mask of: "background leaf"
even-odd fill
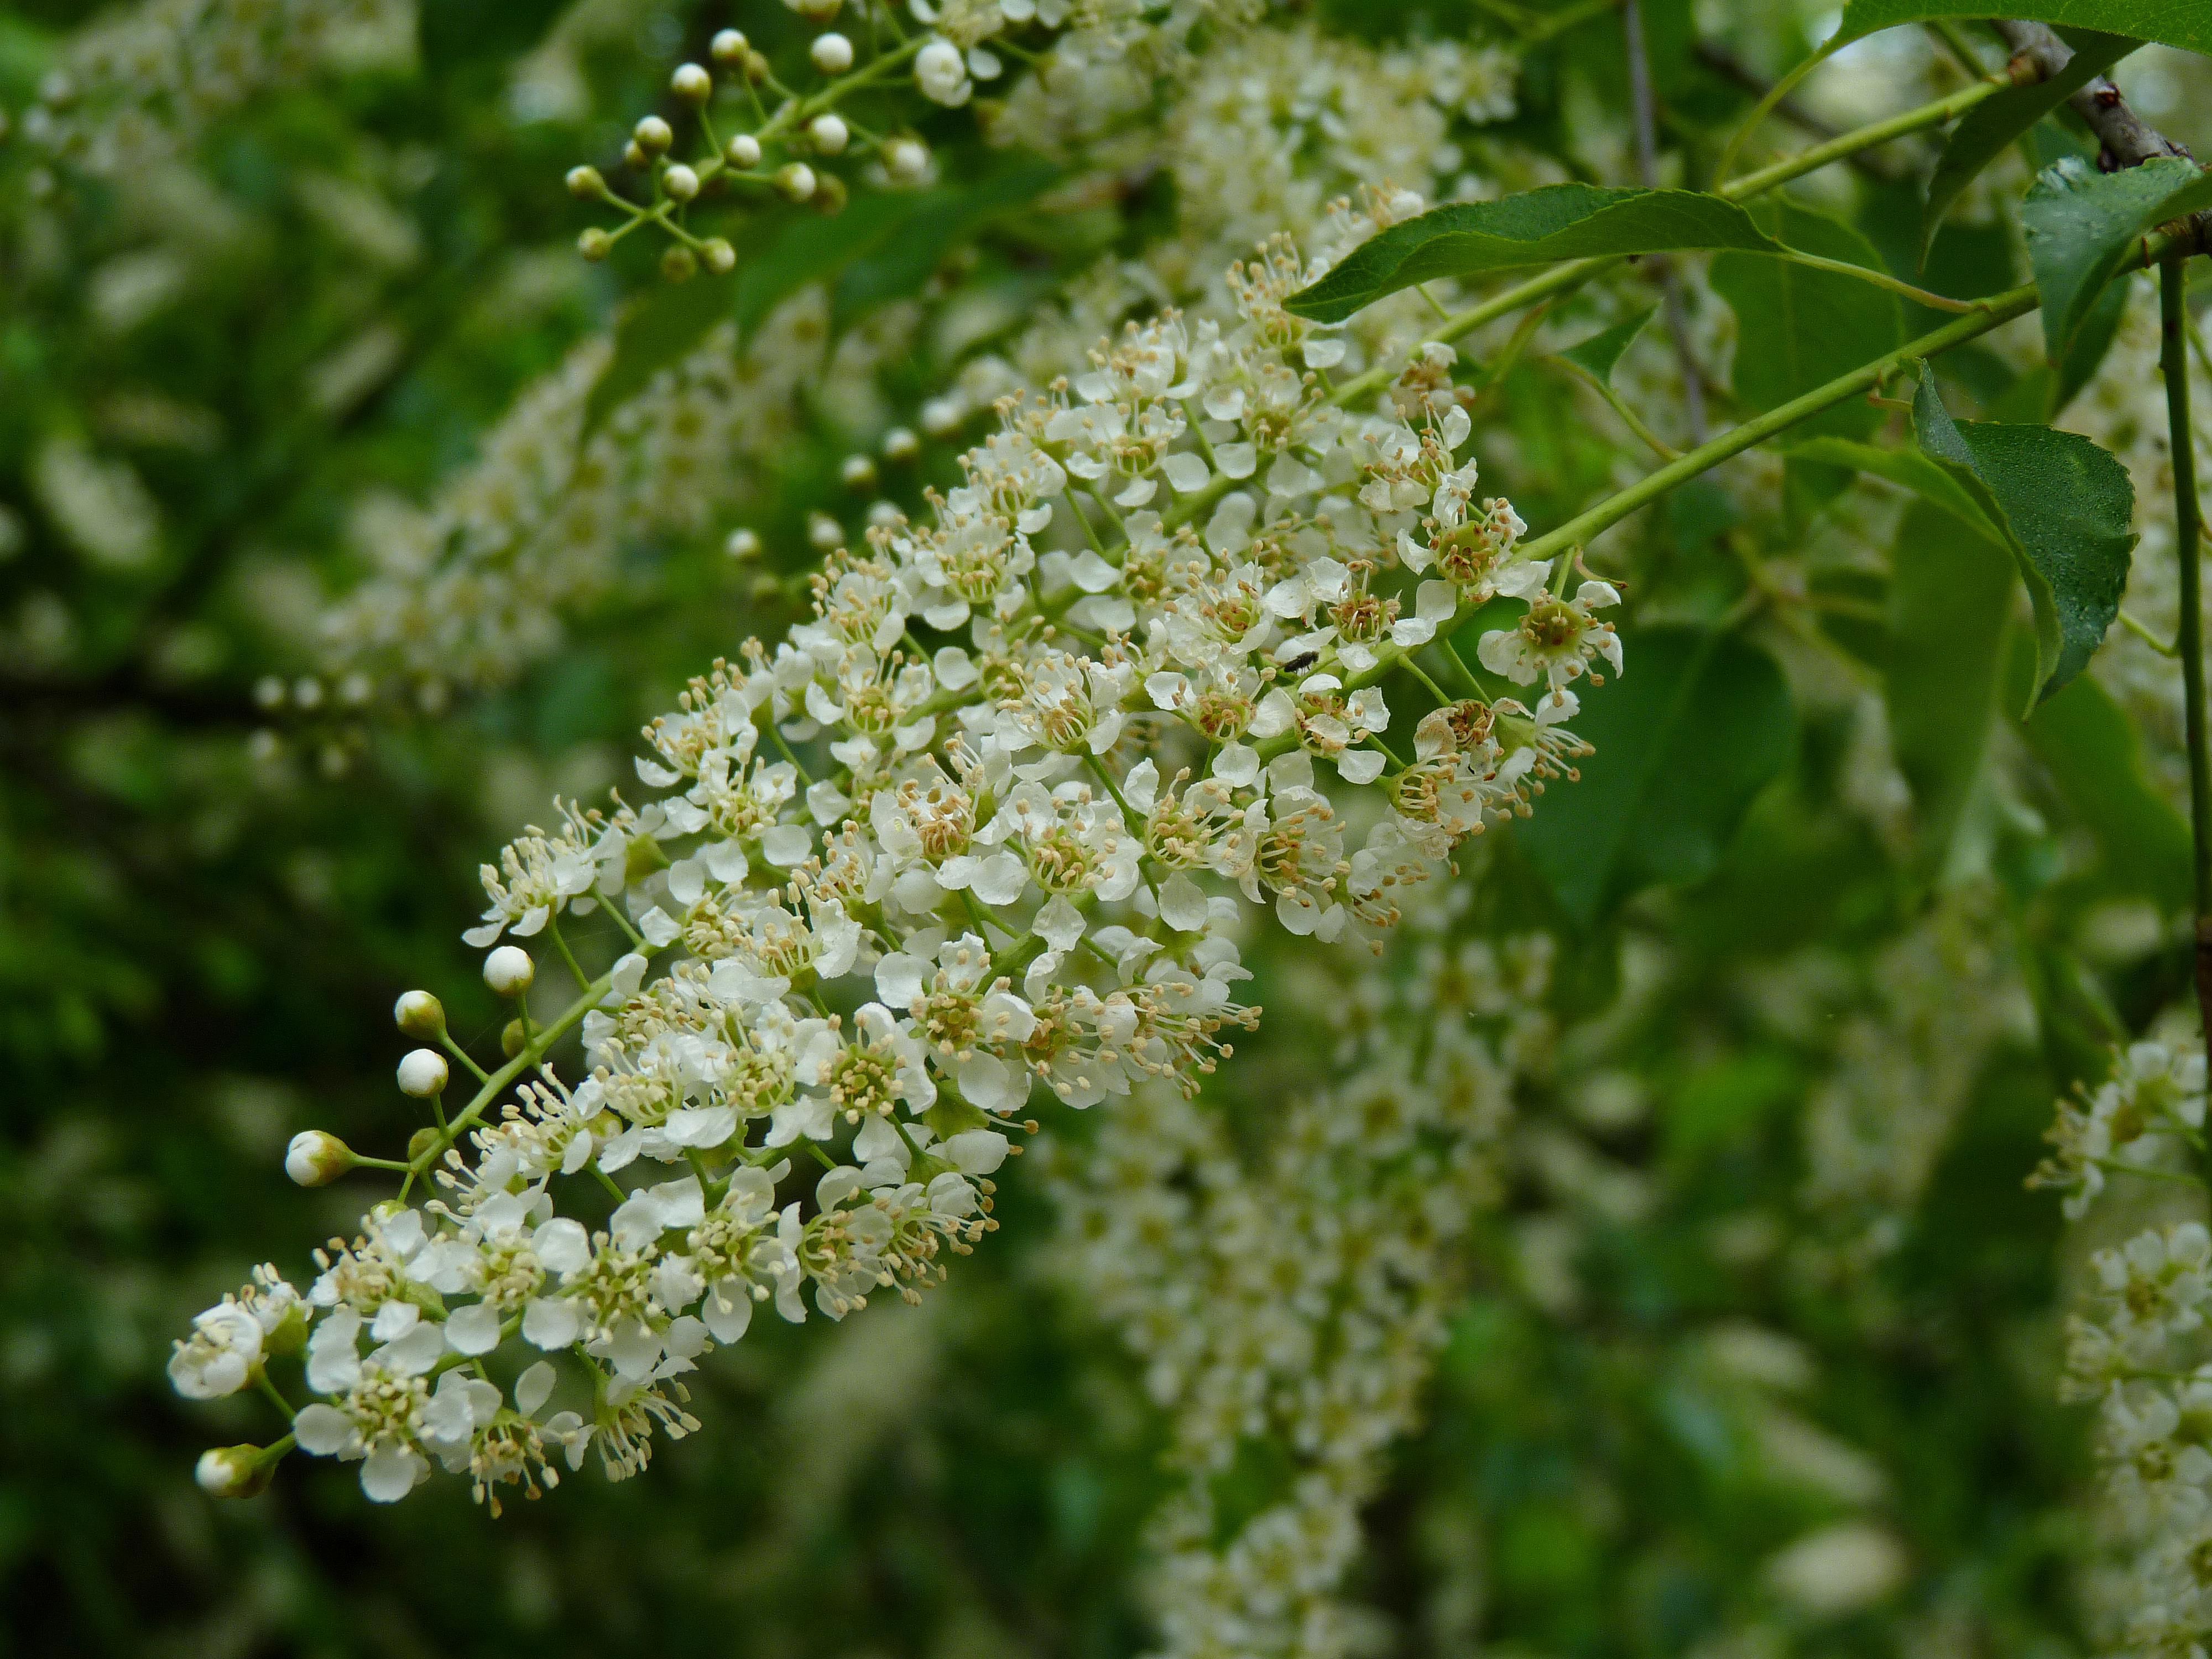
[[[2169,915],[2188,907],[2193,886],[2190,830],[2185,818],[2151,780],[2140,733],[2131,718],[2095,678],[2084,675],[2039,705],[2021,729],[2069,806],[2089,830],[2100,849],[2100,874],[2112,887],[2150,899]],[[2024,676],[2027,665],[2022,661],[2014,672]]]
[[[1293,313],[1324,322],[1341,321],[1382,296],[1435,277],[1468,276],[1589,257],[1716,248],[1771,251],[1773,245],[1743,208],[1716,197],[1689,191],[1607,188],[1571,183],[1540,187],[1490,202],[1449,204],[1389,228],[1357,248],[1332,271],[1287,302]]]
[[[1555,355],[1588,373],[1602,386],[1609,386],[1617,362],[1644,330],[1657,310],[1656,306],[1647,308]]]
[[[2041,300],[2047,356],[2061,362],[2104,288],[2147,233],[2170,220],[2212,204],[2212,178],[2186,160],[2168,155],[2108,174],[2076,158],[2063,158],[2038,175],[2021,208],[2029,256]]]
[[[477,64],[513,58],[533,46],[568,5],[570,0],[425,0],[418,13],[418,40],[424,70],[433,76],[447,76]]]
[[[729,317],[734,283],[731,277],[702,275],[684,283],[659,285],[636,296],[623,311],[616,328],[614,349],[587,399],[582,431],[588,438],[613,410],[641,391],[656,374],[682,360],[717,323]]]
[[[1877,30],[1937,19],[1979,19],[1995,15],[2044,22],[2056,27],[2098,31],[2155,41],[2199,53],[2212,54],[2212,9],[2199,0],[2010,0],[1998,7],[1990,0],[1851,0],[1826,51]]]
[[[1739,330],[1732,376],[1737,398],[1753,410],[1769,410],[1893,349],[1903,338],[1901,309],[1894,294],[1844,275],[1760,257],[1724,252],[1712,261],[1711,283],[1734,310]],[[1752,210],[1755,222],[1771,237],[1807,252],[1874,270],[1881,269],[1880,256],[1863,236],[1827,215],[1784,198]],[[1801,524],[1844,486],[1847,476],[1830,468],[1797,459],[1786,466],[1785,490],[1792,522]],[[1796,428],[1807,436],[1865,437],[1880,423],[1880,410],[1854,399],[1824,412]]]
[[[2141,42],[2117,36],[2083,31],[2069,33],[2075,54],[2059,73],[2045,81],[2007,88],[1972,108],[1951,132],[1929,182],[1922,219],[1919,263],[1924,270],[1928,254],[1944,218],[1975,178],[2021,136],[2063,104],[2075,92],[2135,50]]]
[[[2014,574],[2009,550],[1994,533],[1963,533],[1961,519],[1927,500],[1913,503],[1901,520],[1893,546],[1889,608],[1889,649],[1883,680],[1893,752],[1915,799],[1915,860],[1924,876],[1941,867],[1978,776],[1992,730],[2005,655],[2004,639],[2014,606]]]
[[[1713,873],[1752,799],[1786,765],[1795,743],[1796,715],[1780,670],[1765,652],[1735,635],[1665,627],[1639,632],[1630,646],[1635,670],[1588,698],[1574,728],[1597,746],[1576,786],[1549,790],[1536,817],[1515,825],[1515,836],[1571,919],[1587,927],[1609,906],[1648,885],[1690,884]]]

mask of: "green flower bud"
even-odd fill
[[[434,1041],[444,1032],[446,1024],[442,1006],[438,998],[426,990],[414,989],[404,993],[395,1002],[393,1014],[396,1026],[402,1034],[419,1040]]]
[[[210,1496],[223,1498],[244,1498],[254,1497],[267,1487],[273,1472],[273,1461],[266,1460],[264,1449],[250,1443],[212,1449],[202,1454],[195,1468],[195,1478],[201,1489]]]
[[[660,268],[664,278],[672,283],[680,283],[690,280],[698,273],[698,260],[690,248],[676,244],[665,251],[660,260]]]
[[[586,165],[572,167],[566,175],[566,182],[570,193],[580,199],[597,199],[605,195],[607,188],[603,177],[595,167]]]
[[[611,236],[599,227],[586,228],[579,236],[577,245],[579,253],[585,259],[594,263],[605,260],[611,253],[613,245]]]
[[[355,1165],[355,1155],[338,1137],[319,1130],[309,1130],[295,1135],[289,1146],[285,1160],[286,1173],[295,1183],[307,1188],[322,1187],[337,1180]]]

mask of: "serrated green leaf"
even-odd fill
[[[2212,8],[2200,0],[2008,0],[2000,7],[1987,0],[1850,0],[1826,52],[1880,29],[1942,19],[1980,19],[1994,15],[2043,22],[2057,27],[2094,31],[2158,42],[2203,54],[2212,54]]]
[[[1924,270],[1930,246],[1945,217],[1975,178],[2013,143],[2064,102],[2069,96],[2141,46],[2138,40],[2085,31],[2069,34],[2075,54],[2059,73],[2047,80],[2005,89],[1974,106],[1951,132],[1929,182],[1922,216],[1918,264]]]
[[[1629,672],[1587,697],[1573,728],[1596,745],[1596,753],[1581,764],[1581,781],[1547,791],[1540,812],[1515,828],[1515,837],[1570,918],[1587,927],[1609,906],[1651,884],[1686,884],[1713,873],[1751,800],[1786,764],[1795,744],[1796,719],[1786,684],[1771,656],[1736,635],[1668,627],[1641,632],[1627,644]]]
[[[1841,273],[1725,252],[1712,262],[1711,285],[1730,305],[1739,324],[1733,386],[1738,398],[1754,410],[1769,410],[1894,349],[1903,338],[1900,307],[1895,295]],[[1752,216],[1768,240],[1846,263],[1879,270],[1880,256],[1860,234],[1828,215],[1786,200],[1763,204]],[[1825,411],[1796,428],[1803,434],[1863,437],[1879,423],[1881,412],[1858,399]]]
[[[1940,400],[1931,371],[1924,362],[1914,400],[1915,433],[1923,454],[1944,471],[1975,503],[2002,547],[2011,555],[2017,574],[2029,594],[2033,617],[2038,687],[2049,686],[2056,675],[2063,642],[2057,600],[2048,576],[2033,559],[1994,494],[1981,477],[1964,435]]]
[[[1914,800],[1915,861],[1924,876],[1940,869],[1978,777],[1996,714],[2007,629],[2014,607],[2014,567],[2010,548],[1976,508],[1973,520],[1937,504],[1941,491],[1906,509],[1893,544],[1884,686],[1892,750]]]
[[[2119,461],[2086,438],[2039,425],[1954,422],[1942,405],[1925,363],[1914,402],[1916,433],[1923,452],[1975,498],[2012,551],[2035,611],[2037,638],[2036,699],[2047,699],[2081,672],[2118,614],[2133,545],[2133,486]]]
[[[1644,310],[1555,355],[1586,372],[1602,386],[1609,386],[1616,364],[1649,323],[1657,308],[1654,307]]]
[[[2212,205],[2212,177],[2185,159],[2168,155],[2107,174],[2076,158],[2063,158],[2038,175],[2021,208],[2029,257],[2041,301],[2047,356],[2052,363],[2061,363],[2106,284],[2155,226]]]
[[[1387,229],[1357,248],[1333,270],[1287,302],[1293,313],[1323,322],[1340,322],[1381,297],[1434,277],[1470,276],[1589,257],[1725,248],[1773,252],[1777,248],[1742,208],[1717,197],[1691,191],[1607,188],[1571,183],[1540,187],[1491,202],[1447,204]]]

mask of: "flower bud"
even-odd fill
[[[733,28],[725,28],[714,33],[710,44],[710,54],[714,63],[726,68],[742,66],[748,52],[750,42],[743,32]]]
[[[748,170],[758,166],[763,153],[758,141],[750,134],[738,134],[729,139],[725,148],[725,156],[730,166],[739,170]]]
[[[495,994],[503,997],[518,996],[528,989],[534,978],[534,963],[527,951],[510,945],[499,946],[489,952],[485,960],[483,971],[484,982]]]
[[[808,519],[808,539],[816,549],[827,552],[842,544],[845,539],[843,529],[836,519],[825,513],[817,510],[810,513]]]
[[[882,443],[882,452],[885,459],[895,463],[911,462],[920,454],[920,439],[911,429],[902,426],[893,428],[884,434]]]
[[[687,165],[678,163],[666,168],[662,177],[662,187],[668,197],[680,203],[688,203],[697,197],[700,188],[700,181],[696,171]]]
[[[831,217],[842,211],[848,199],[848,192],[844,180],[835,174],[823,174],[818,179],[816,191],[811,198],[811,204],[819,213]]]
[[[854,53],[852,41],[842,33],[829,32],[817,36],[810,46],[810,56],[816,68],[824,74],[834,75],[842,74],[852,67]]]
[[[410,1137],[406,1150],[407,1160],[413,1164],[428,1158],[437,1151],[443,1134],[437,1127],[426,1125],[420,1127]]]
[[[748,527],[741,527],[732,532],[725,542],[725,553],[732,560],[743,562],[758,557],[763,550],[763,540],[757,532]]]
[[[805,163],[793,161],[778,169],[775,178],[775,185],[787,198],[794,202],[805,202],[815,195],[818,185],[817,176],[812,168]]]
[[[623,153],[623,158],[625,165],[633,170],[642,171],[650,166],[651,159],[635,139],[632,138],[626,142]]]
[[[432,1048],[418,1048],[404,1055],[397,1068],[397,1081],[401,1091],[412,1097],[428,1099],[442,1094],[450,1076],[445,1058]]]
[[[354,1166],[355,1156],[342,1140],[325,1131],[308,1130],[294,1136],[289,1146],[285,1160],[286,1173],[298,1186],[314,1188],[331,1183]]]
[[[601,228],[588,228],[580,234],[577,243],[578,252],[585,260],[595,263],[604,261],[611,252],[613,243],[610,234]]]
[[[703,105],[713,95],[713,78],[705,68],[696,64],[688,63],[678,66],[671,76],[671,90],[676,96],[688,102]]]
[[[586,165],[572,167],[566,175],[566,182],[570,193],[580,199],[596,199],[603,196],[607,189],[603,177],[595,167]]]
[[[507,1059],[512,1059],[522,1053],[527,1043],[528,1036],[526,1030],[520,1018],[509,1022],[502,1030],[501,1041],[503,1054]]]
[[[273,1462],[264,1462],[264,1449],[248,1443],[208,1449],[198,1461],[195,1470],[196,1482],[207,1495],[221,1498],[245,1498],[253,1497],[267,1487],[273,1472]]]
[[[633,131],[634,141],[649,155],[657,155],[666,152],[672,145],[674,135],[667,122],[658,116],[647,116],[637,122]]]
[[[836,17],[842,5],[842,0],[786,0],[791,8],[805,19],[818,23],[826,22]]]
[[[840,465],[841,480],[849,489],[865,489],[872,486],[876,479],[877,471],[873,462],[868,456],[858,453],[847,456]]]
[[[926,174],[931,160],[927,148],[917,139],[902,137],[890,140],[884,147],[882,154],[887,169],[893,178],[904,181],[918,179]]]
[[[698,260],[689,247],[678,245],[671,246],[665,251],[660,259],[660,270],[665,279],[672,283],[686,283],[697,274]]]
[[[817,117],[808,125],[809,137],[817,150],[825,155],[841,155],[849,142],[849,129],[843,119],[834,113],[824,113]]]
[[[734,248],[725,238],[711,238],[702,245],[701,258],[707,269],[714,275],[726,275],[734,269],[737,258]]]
[[[416,989],[405,992],[396,1000],[393,1010],[394,1023],[402,1034],[422,1040],[434,1040],[445,1030],[445,1018],[440,1000],[426,990]]]

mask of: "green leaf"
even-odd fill
[[[2039,425],[1953,422],[1936,395],[1932,373],[1924,365],[1913,411],[1921,448],[1970,491],[1986,491],[1983,507],[2014,550],[2036,612],[2038,641],[2037,697],[2046,700],[2078,675],[2098,648],[2118,613],[2134,544],[2132,482],[2118,460],[2086,438]]]
[[[1915,432],[1923,454],[1948,474],[1954,483],[1976,503],[1983,520],[1998,544],[2011,555],[2017,574],[2029,594],[2034,621],[2036,686],[2050,686],[2056,675],[2064,641],[2056,597],[2048,576],[2034,561],[2011,525],[2003,507],[1983,479],[1962,431],[1941,403],[1931,371],[1923,362],[1920,383],[1914,398]]]
[[[914,206],[889,234],[877,237],[866,252],[846,266],[833,298],[833,321],[840,325],[881,304],[915,294],[933,276],[953,249],[1003,218],[1024,208],[1060,179],[1063,169],[1048,161],[1033,161],[1018,165],[965,187],[931,191],[905,197]]]
[[[2170,914],[2190,904],[2193,886],[2191,834],[2186,821],[2151,780],[2141,735],[2130,717],[2094,677],[2082,676],[2037,708],[2021,729],[2069,808],[2088,830],[2100,847],[2101,873],[2113,887],[2148,898]]]
[[[1742,208],[1715,196],[1689,191],[1595,186],[1570,182],[1523,191],[1492,202],[1448,204],[1390,228],[1358,247],[1322,279],[1291,299],[1288,309],[1322,322],[1340,322],[1384,295],[1436,277],[1468,276],[1589,257],[1723,248],[1773,252],[1776,247]]]
[[[1829,51],[1880,29],[1940,19],[1980,19],[1995,15],[2045,23],[2057,27],[2097,31],[2161,43],[2202,54],[2212,54],[2212,9],[2201,0],[2005,0],[2001,6],[1990,0],[1850,0],[1838,28],[1823,51]]]
[[[1589,374],[1601,386],[1610,386],[1612,375],[1620,358],[1644,329],[1657,309],[1655,306],[1644,310],[1556,354]]]
[[[1885,690],[1892,750],[1915,800],[1916,862],[1924,874],[1940,869],[1977,781],[1992,731],[2004,658],[2004,638],[2014,605],[2014,564],[2007,544],[1991,528],[1961,534],[1963,519],[1931,500],[1914,502],[1900,521],[1893,551]]]
[[[1587,927],[1609,906],[1652,884],[1680,884],[1701,880],[1716,870],[1744,812],[1758,793],[1786,765],[1794,747],[1796,724],[1787,686],[1771,657],[1736,635],[1665,627],[1640,632],[1627,645],[1629,672],[1601,690],[1589,693],[1573,728],[1596,745],[1596,753],[1581,764],[1581,781],[1550,787],[1534,817],[1516,826],[1515,836],[1570,917]]]
[[[2040,296],[2048,357],[2054,364],[2063,361],[2106,285],[2154,228],[2212,204],[2212,177],[2183,158],[2168,155],[2108,174],[2076,158],[2063,158],[2037,176],[2022,207],[2029,257]]]
[[[1818,437],[1789,447],[1788,458],[1874,474],[1915,492],[1952,515],[1965,526],[2002,545],[2003,533],[1991,523],[1978,500],[1946,470],[1917,450],[1893,450],[1867,443],[1832,437]]]
[[[422,64],[432,77],[442,76],[480,62],[510,59],[533,47],[568,5],[570,0],[425,0],[419,9],[418,40]]]
[[[2047,414],[2055,417],[2094,379],[2117,337],[2135,279],[2131,272],[2106,285],[2075,334],[2062,360],[2054,366],[2054,390]]]
[[[616,409],[641,391],[655,374],[684,358],[716,323],[729,317],[733,284],[729,278],[702,276],[686,283],[661,285],[639,295],[627,305],[617,322],[614,350],[587,398],[581,434],[587,439]]]
[[[2105,72],[2142,43],[2121,37],[2084,32],[2069,35],[2075,53],[2060,73],[2045,81],[2007,88],[1974,106],[1950,133],[1929,185],[1922,219],[1918,263],[1924,270],[1929,249],[1946,216],[1976,177],[2005,149],[2087,82]]]
[[[1733,386],[1738,398],[1757,411],[1767,411],[1893,350],[1903,339],[1900,307],[1894,294],[1847,276],[1770,258],[1724,252],[1713,260],[1710,281],[1736,315],[1738,331]],[[1764,204],[1753,215],[1755,224],[1771,239],[1830,258],[1879,270],[1881,258],[1863,236],[1831,216],[1785,199]],[[1851,400],[1824,412],[1796,428],[1803,434],[1864,437],[1880,422],[1881,412],[1862,400]]]

